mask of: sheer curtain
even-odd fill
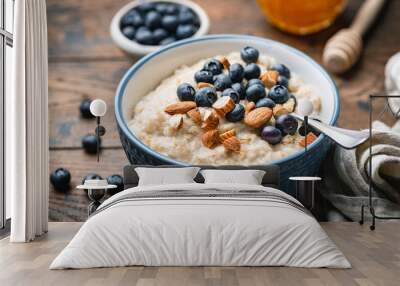
[[[47,231],[48,223],[48,94],[47,30],[46,13],[46,5],[45,0],[17,0],[15,4],[14,35],[14,54],[13,91],[10,97],[6,97],[6,125],[6,187],[11,189],[11,233],[10,242],[28,242]]]

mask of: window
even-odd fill
[[[11,93],[10,79],[11,81],[12,58],[12,54],[11,54],[13,43],[14,0],[0,0],[0,228],[4,228],[6,224],[6,220],[10,217],[10,207],[9,209],[10,195],[5,191],[4,160],[5,151],[4,148],[4,142],[5,138],[4,133],[6,124],[5,121],[4,110],[6,94]]]

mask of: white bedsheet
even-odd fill
[[[100,212],[88,219],[68,245],[51,264],[50,269],[106,267],[134,265],[157,266],[192,266],[196,265],[233,266],[283,266],[349,268],[350,264],[312,216],[290,205],[256,198],[199,198],[195,197],[130,200],[115,202],[135,192],[150,190],[203,190],[207,189],[228,190],[261,190],[282,196],[294,202],[292,197],[278,190],[255,185],[199,184],[182,184],[180,185],[138,187],[126,190],[105,201],[100,207]]]

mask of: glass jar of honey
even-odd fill
[[[256,0],[270,23],[287,32],[302,35],[310,34],[321,30],[329,26],[342,11],[346,5],[347,0]]]

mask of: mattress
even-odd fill
[[[272,188],[254,185],[226,184],[192,184],[141,186],[128,189],[106,200],[84,224],[72,240],[50,265],[50,269],[109,267],[140,265],[149,266],[277,266],[351,268],[350,263],[327,235],[312,215],[295,199],[282,191]]]

